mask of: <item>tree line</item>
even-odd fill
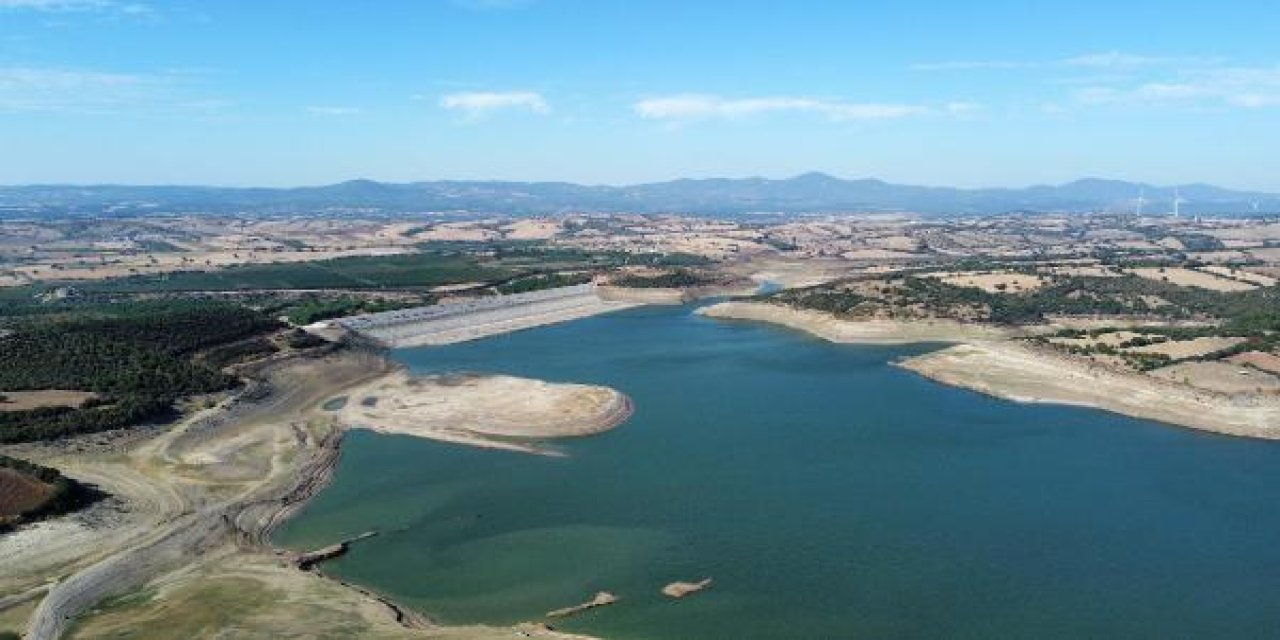
[[[114,429],[161,417],[171,411],[174,400],[187,395],[227,390],[239,384],[236,378],[195,357],[199,351],[240,341],[278,328],[278,322],[257,311],[230,303],[174,301],[124,304],[111,315],[92,313],[24,319],[8,327],[13,332],[0,340],[0,389],[9,391],[58,389],[96,392],[100,395],[79,407],[45,407],[24,411],[0,413],[0,443],[39,440]]]

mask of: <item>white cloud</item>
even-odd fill
[[[452,0],[452,4],[466,9],[479,10],[506,10],[522,8],[532,4],[534,0]]]
[[[311,105],[304,108],[306,111],[314,115],[333,116],[346,116],[359,114],[362,110],[356,107],[324,105]]]
[[[983,110],[985,106],[978,103],[972,102],[952,102],[947,104],[945,108],[948,113],[955,115],[962,115],[975,113]]]
[[[1226,99],[1229,104],[1240,107],[1253,109],[1257,108],[1272,107],[1280,106],[1280,93],[1268,95],[1245,93],[1228,96]]]
[[[224,99],[192,91],[190,76],[179,72],[131,73],[95,70],[22,66],[0,66],[0,111],[60,112],[94,114],[169,112],[207,113],[224,110],[233,104]]]
[[[1130,86],[1101,85],[1083,88],[1074,94],[1076,101],[1084,104],[1158,107],[1162,106],[1259,108],[1280,106],[1280,67],[1264,68],[1229,68],[1225,67],[1184,71],[1169,79],[1153,80]]]
[[[154,83],[157,79],[144,75],[91,71],[27,67],[0,67],[0,108],[8,110],[53,110],[76,109],[100,110],[124,103],[136,97],[144,86]]]
[[[731,99],[710,95],[685,94],[652,98],[639,101],[633,107],[636,113],[644,118],[660,120],[688,120],[718,118],[729,119],[784,112],[809,113],[823,116],[835,121],[899,118],[929,113],[931,109],[921,106],[897,104],[854,103],[799,97],[770,97]]]
[[[462,112],[472,117],[476,117],[500,110],[525,110],[540,114],[548,113],[551,109],[543,96],[535,92],[516,91],[512,92],[464,92],[445,95],[438,101],[441,107],[450,110]]]
[[[1221,63],[1221,58],[1187,56],[1151,56],[1126,53],[1116,50],[1105,52],[1100,52],[1081,55],[1066,59],[1062,61],[1063,66],[1076,67],[1105,68],[1111,69],[1120,68],[1131,68],[1166,65],[1205,65]]]
[[[113,11],[129,14],[147,14],[151,12],[150,6],[140,3],[124,3],[113,0],[0,0],[0,10],[20,10],[59,13]]]
[[[994,60],[958,60],[954,61],[948,61],[912,64],[910,70],[921,71],[953,71],[990,69],[995,70],[1032,68],[1038,66],[1037,63]]]
[[[1084,68],[1122,70],[1165,65],[1208,65],[1221,64],[1222,58],[1186,56],[1154,56],[1133,54],[1115,50],[1100,52],[1093,52],[1048,62],[1004,60],[954,60],[912,64],[909,69],[919,71],[1014,70],[1018,69],[1069,68]]]

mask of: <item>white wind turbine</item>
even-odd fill
[[[1173,200],[1173,210],[1172,214],[1174,218],[1178,218],[1180,215],[1180,208],[1181,204],[1188,202],[1180,196],[1179,190],[1175,188],[1175,192]]]
[[[1145,188],[1142,188],[1136,201],[1135,212],[1135,217],[1140,218],[1142,214],[1142,210],[1144,205],[1146,201],[1145,196]]]

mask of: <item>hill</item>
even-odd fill
[[[1181,210],[1189,214],[1269,212],[1280,211],[1280,194],[1238,191],[1200,184],[1167,187],[1113,180],[1084,179],[1060,185],[1043,185],[1017,189],[999,188],[968,189],[893,184],[874,179],[847,180],[820,173],[809,173],[786,179],[688,179],[624,186],[592,186],[558,182],[453,181],[392,183],[358,180],[323,186],[288,188],[248,188],[193,186],[57,185],[0,186],[0,216],[59,215],[134,215],[165,212],[198,212],[309,213],[363,209],[391,212],[454,211],[519,214],[551,214],[573,212],[669,212],[724,215],[757,213],[908,212],[927,214],[992,214],[1018,211],[1047,212],[1132,211],[1139,196],[1144,197],[1147,213],[1170,212],[1176,192],[1185,200]]]

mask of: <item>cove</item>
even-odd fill
[[[627,424],[605,435],[557,444],[568,456],[553,458],[475,449],[361,431],[349,434],[334,481],[276,536],[279,544],[304,550],[374,528],[384,532],[323,569],[330,574],[378,590],[445,623],[515,623],[585,600],[598,590],[614,591],[622,601],[555,624],[557,628],[615,638],[1073,638],[1270,637],[1280,620],[1280,451],[1276,444],[1210,435],[1077,407],[1016,404],[937,384],[891,366],[895,359],[937,347],[875,347],[835,345],[771,326],[714,321],[676,308],[643,308],[446,347],[401,350],[393,355],[419,372],[498,372],[544,379],[609,385],[632,396],[637,412]],[[658,593],[667,582],[714,577],[714,588],[677,603]]]

